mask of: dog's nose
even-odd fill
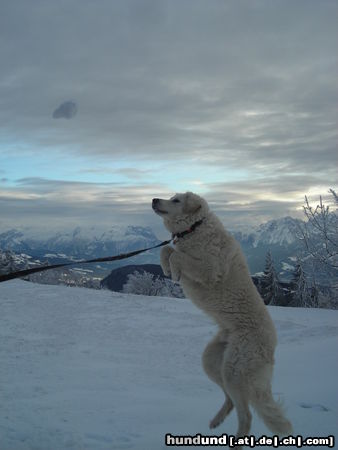
[[[154,198],[152,201],[152,205],[153,207],[157,205],[159,203],[160,199],[158,198]]]

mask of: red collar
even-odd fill
[[[203,220],[204,219],[201,219],[193,224],[190,228],[182,232],[172,234],[173,244],[176,244],[178,241],[178,239],[182,238],[188,234],[192,233],[198,226],[202,224]]]

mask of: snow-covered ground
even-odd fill
[[[208,423],[223,402],[222,392],[204,375],[200,362],[203,347],[215,332],[214,324],[187,300],[168,298],[148,297],[57,286],[38,285],[22,281],[13,281],[0,284],[0,450],[110,450],[114,449],[157,450],[165,448],[165,434],[180,435],[211,435],[234,434],[238,420],[233,412],[218,429],[209,432]],[[294,424],[295,435],[327,437],[336,433],[338,421],[337,370],[338,326],[338,311],[271,307],[270,311],[276,324],[279,336],[273,392],[283,399],[287,414]],[[251,432],[257,436],[270,433],[255,414]]]

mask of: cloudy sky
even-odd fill
[[[286,215],[299,216],[305,193],[315,199],[337,185],[337,33],[338,0],[109,0],[1,0],[0,10],[0,228],[17,225],[64,227],[83,223],[159,225],[159,219],[150,210],[151,199],[191,189],[205,196],[227,225],[239,227]]]

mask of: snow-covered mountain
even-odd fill
[[[271,220],[263,224],[261,224],[253,234],[253,242],[252,244],[255,248],[262,244],[263,245],[273,245],[286,246],[291,245],[298,241],[299,232],[299,228],[303,221],[288,216],[277,220]]]
[[[74,229],[55,232],[22,227],[15,229],[11,229],[0,232],[0,250],[10,250],[16,253],[29,255],[34,258],[55,263],[64,260],[88,259],[128,252],[155,245],[160,242],[150,227],[130,226],[124,227],[116,226],[106,229],[96,227],[78,227]],[[271,220],[254,228],[246,233],[233,231],[234,236],[240,242],[247,259],[252,274],[264,271],[266,253],[270,250],[276,267],[282,278],[289,279],[297,256],[302,254],[304,247],[299,238],[299,228],[303,221],[289,217],[285,217],[277,220]],[[159,264],[159,251],[153,251],[141,255],[129,260],[127,264]],[[114,263],[109,267],[102,267],[103,271],[125,265],[125,261]]]
[[[239,241],[248,260],[249,267],[252,274],[264,271],[266,254],[269,250],[271,253],[277,270],[282,276],[288,278],[289,273],[293,268],[296,255],[301,255],[305,248],[299,238],[300,232],[300,226],[304,223],[300,220],[288,216],[278,219],[274,219],[260,225],[245,233],[241,232],[233,231],[234,236]]]
[[[65,257],[69,259],[76,258],[92,258],[104,256],[117,253],[132,251],[141,248],[155,245],[160,242],[149,227],[132,226],[122,227],[114,226],[105,230],[98,227],[78,227],[72,230],[67,230],[59,232],[46,232],[42,233],[38,230],[26,228],[11,229],[0,233],[0,249],[6,250],[10,250],[16,253],[24,253],[38,257],[46,257],[50,259],[54,256]]]
[[[116,250],[121,251],[133,250],[138,246],[156,245],[159,241],[150,227],[132,226],[123,227],[113,226],[106,230],[98,227],[76,227],[75,229],[56,232],[44,231],[26,227],[15,228],[0,232],[0,248],[18,253],[36,254],[55,253],[77,257],[94,256],[101,256],[105,253]],[[266,222],[246,233],[233,231],[236,238],[242,243],[253,248],[272,245],[289,246],[298,243],[299,227],[303,221],[289,217],[279,219]]]
[[[298,219],[289,216],[268,221],[250,229],[246,232],[231,230],[236,238],[241,242],[249,245],[255,249],[261,245],[271,245],[288,246],[297,243],[299,239],[300,228],[304,222]]]
[[[225,399],[219,387],[208,379],[201,366],[201,355],[207,343],[217,331],[214,323],[188,300],[125,294],[57,286],[44,286],[15,280],[0,284],[0,321],[1,339],[0,354],[1,450],[53,449],[72,450],[153,450],[166,449],[165,435],[211,436],[234,435],[237,425],[237,418],[234,411],[216,431],[208,428],[209,421]],[[271,307],[267,307],[277,327],[278,341],[272,390],[276,399],[280,399],[294,427],[294,436],[323,438],[334,435],[337,439],[338,403],[336,375],[338,371],[336,353],[338,342],[338,311],[303,308]],[[250,434],[259,438],[270,433],[254,411]],[[172,449],[188,449],[192,446],[171,446]],[[297,446],[287,446],[287,450],[294,450]]]

